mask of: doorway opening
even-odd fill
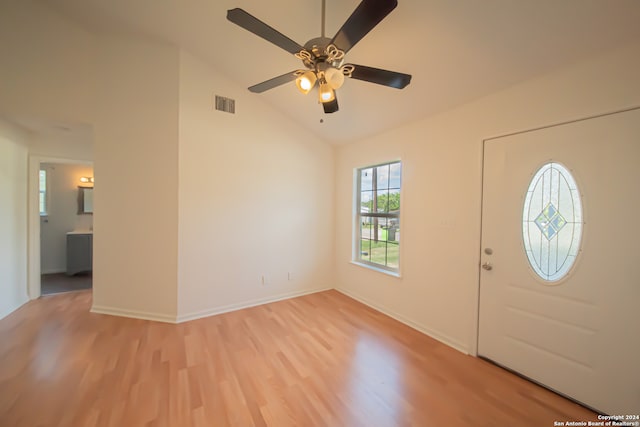
[[[87,162],[59,161],[40,161],[38,173],[39,178],[40,254],[40,280],[41,296],[92,288],[92,250],[93,216],[92,196],[93,186],[93,165]],[[90,191],[91,197],[87,197]]]

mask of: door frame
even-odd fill
[[[482,273],[481,269],[483,233],[484,186],[485,166],[485,154],[486,144],[493,140],[510,136],[517,135],[564,125],[617,114],[640,109],[640,105],[628,107],[567,120],[530,128],[524,130],[505,133],[485,138],[482,140],[481,159],[480,196],[480,220],[479,241],[477,267],[477,272],[476,304],[474,307],[475,333],[472,334],[472,341],[470,347],[470,354],[478,358],[479,328],[481,280]]]
[[[41,297],[41,265],[40,258],[41,254],[40,235],[39,189],[39,172],[41,163],[78,164],[94,166],[92,161],[76,159],[52,157],[34,154],[29,156],[28,171],[28,187],[27,191],[28,203],[28,231],[27,288],[29,299],[33,300]]]

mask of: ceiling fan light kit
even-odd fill
[[[315,85],[317,78],[314,72],[310,70],[304,72],[300,72],[296,80],[296,85],[301,93],[306,94],[310,92]]]
[[[322,36],[311,40],[302,46],[240,8],[231,9],[226,12],[228,20],[291,53],[302,62],[306,69],[298,69],[250,87],[250,91],[260,93],[295,80],[296,86],[301,93],[308,94],[318,84],[318,101],[323,105],[324,113],[332,113],[339,110],[335,91],[342,87],[346,77],[399,89],[406,87],[411,82],[411,75],[353,64],[344,64],[344,58],[347,52],[392,11],[397,5],[397,0],[363,0],[331,40],[324,35],[325,0],[322,1]]]
[[[335,90],[339,89],[343,84],[345,79],[345,75],[344,75],[342,70],[339,70],[335,68],[330,67],[329,69],[325,71],[325,78],[329,85]]]
[[[319,94],[319,102],[324,104],[325,103],[331,102],[336,99],[335,92],[332,87],[328,84],[323,77],[320,81],[318,90]]]

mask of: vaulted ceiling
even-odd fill
[[[339,144],[359,139],[454,107],[617,46],[640,41],[640,0],[399,0],[398,7],[347,54],[347,62],[413,74],[412,83],[402,91],[356,80],[348,80],[338,92],[340,112],[325,116],[315,96],[299,94],[292,82],[256,96],[329,142]],[[288,53],[226,20],[226,10],[237,7],[244,9],[300,44],[321,34],[321,0],[39,0],[93,32],[134,34],[174,44],[198,56],[244,88],[301,67],[300,61]],[[326,35],[331,38],[359,4],[359,0],[327,0]],[[220,93],[233,98],[233,93]]]

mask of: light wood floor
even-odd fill
[[[462,354],[333,290],[176,325],[88,313],[92,292],[82,291],[34,300],[0,322],[0,427],[96,426],[132,427],[143,426],[278,426],[381,426],[553,426],[553,421],[594,420],[594,413],[482,360]]]

